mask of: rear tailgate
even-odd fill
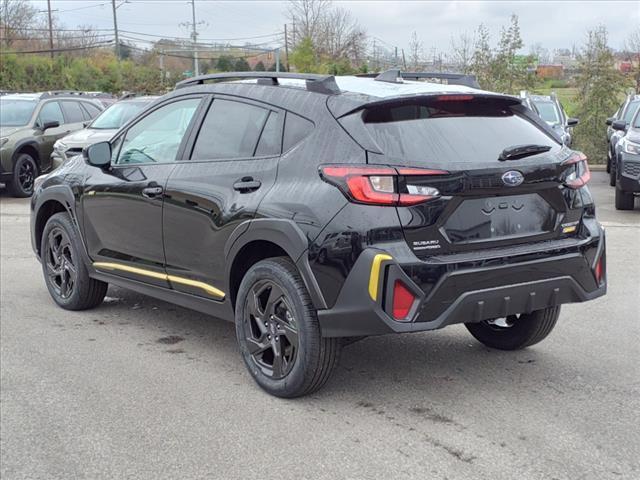
[[[576,153],[565,147],[515,99],[502,96],[449,94],[408,98],[376,104],[353,114],[361,116],[361,121],[376,146],[377,153],[368,152],[368,164],[395,166],[398,173],[396,180],[399,194],[437,190],[439,194],[425,202],[397,208],[407,243],[418,257],[422,257],[557,239],[576,234],[582,211],[582,196],[576,183],[571,189],[565,185],[577,180],[586,164]],[[519,158],[517,154],[506,160],[504,152],[517,145],[533,145],[541,152]]]

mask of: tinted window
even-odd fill
[[[426,100],[420,103],[370,109],[363,117],[368,129],[386,155],[417,166],[428,163],[432,160],[458,162],[480,162],[497,160],[503,149],[515,145],[530,144],[547,145],[552,147],[560,147],[552,138],[524,116],[527,108],[519,104],[513,105],[489,99],[476,99],[465,101],[442,101]]]
[[[283,151],[287,151],[297,144],[310,134],[314,127],[314,124],[308,120],[292,113],[288,112],[286,116],[286,121],[283,142]]]
[[[40,124],[54,121],[58,121],[61,125],[65,123],[61,108],[57,102],[46,102],[43,106],[39,114],[39,120]]]
[[[67,123],[80,123],[86,120],[81,108],[79,102],[71,101],[62,101],[62,106],[65,116]]]
[[[163,106],[146,116],[130,128],[125,135],[117,163],[121,164],[142,163],[167,162],[175,161],[180,144],[200,101],[199,97],[173,102]]]
[[[282,133],[280,127],[280,121],[278,113],[271,111],[263,130],[254,156],[263,156],[278,155],[281,153]]]
[[[90,119],[92,119],[99,115],[101,111],[98,107],[92,104],[87,102],[83,102],[82,105],[88,114]]]
[[[253,156],[269,111],[263,108],[238,102],[216,99],[208,111],[197,138],[192,155],[192,159],[244,158]]]

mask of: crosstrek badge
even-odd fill
[[[437,249],[441,248],[440,243],[439,245],[439,240],[435,239],[436,240],[413,241],[413,248],[414,250]]]

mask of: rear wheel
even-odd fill
[[[48,220],[43,231],[41,245],[41,261],[46,285],[53,300],[61,307],[68,310],[83,310],[93,308],[102,302],[107,292],[108,284],[91,278],[81,256],[82,245],[78,234],[67,213],[57,213]]]
[[[14,167],[13,177],[8,186],[11,195],[18,197],[28,197],[32,195],[34,187],[34,181],[38,174],[38,167],[34,158],[30,155],[26,153],[20,153],[17,158]]]
[[[621,190],[619,186],[615,190],[615,205],[616,209],[621,210],[634,210],[634,194],[629,192],[625,192]]]
[[[478,341],[492,348],[503,350],[515,350],[524,348],[538,343],[548,336],[554,327],[559,316],[560,307],[551,307],[541,310],[535,311],[529,314],[511,315],[507,317],[475,323],[466,323],[465,325],[469,331]]]
[[[252,266],[243,278],[237,295],[235,311],[237,337],[242,357],[250,373],[259,386],[272,395],[289,398],[310,394],[324,385],[337,362],[341,345],[338,338],[325,338],[321,336],[317,315],[305,286],[294,264],[286,258],[280,257],[261,261]]]

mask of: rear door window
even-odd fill
[[[493,99],[479,98],[457,101],[436,99],[420,99],[407,103],[372,108],[363,113],[363,119],[367,128],[386,156],[416,165],[432,161],[445,162],[481,162],[497,160],[500,154],[505,148],[516,145],[532,144],[559,147],[557,142],[525,116],[526,107]]]
[[[191,158],[197,160],[249,158],[254,156],[262,133],[270,113],[268,109],[240,102],[221,99],[215,99],[206,115],[196,139]]]
[[[272,111],[270,113],[261,135],[256,149],[255,156],[270,156],[279,155],[281,152],[282,136],[280,116],[277,112]]]
[[[61,101],[62,107],[64,112],[67,123],[80,123],[85,121],[85,117],[78,101]]]

